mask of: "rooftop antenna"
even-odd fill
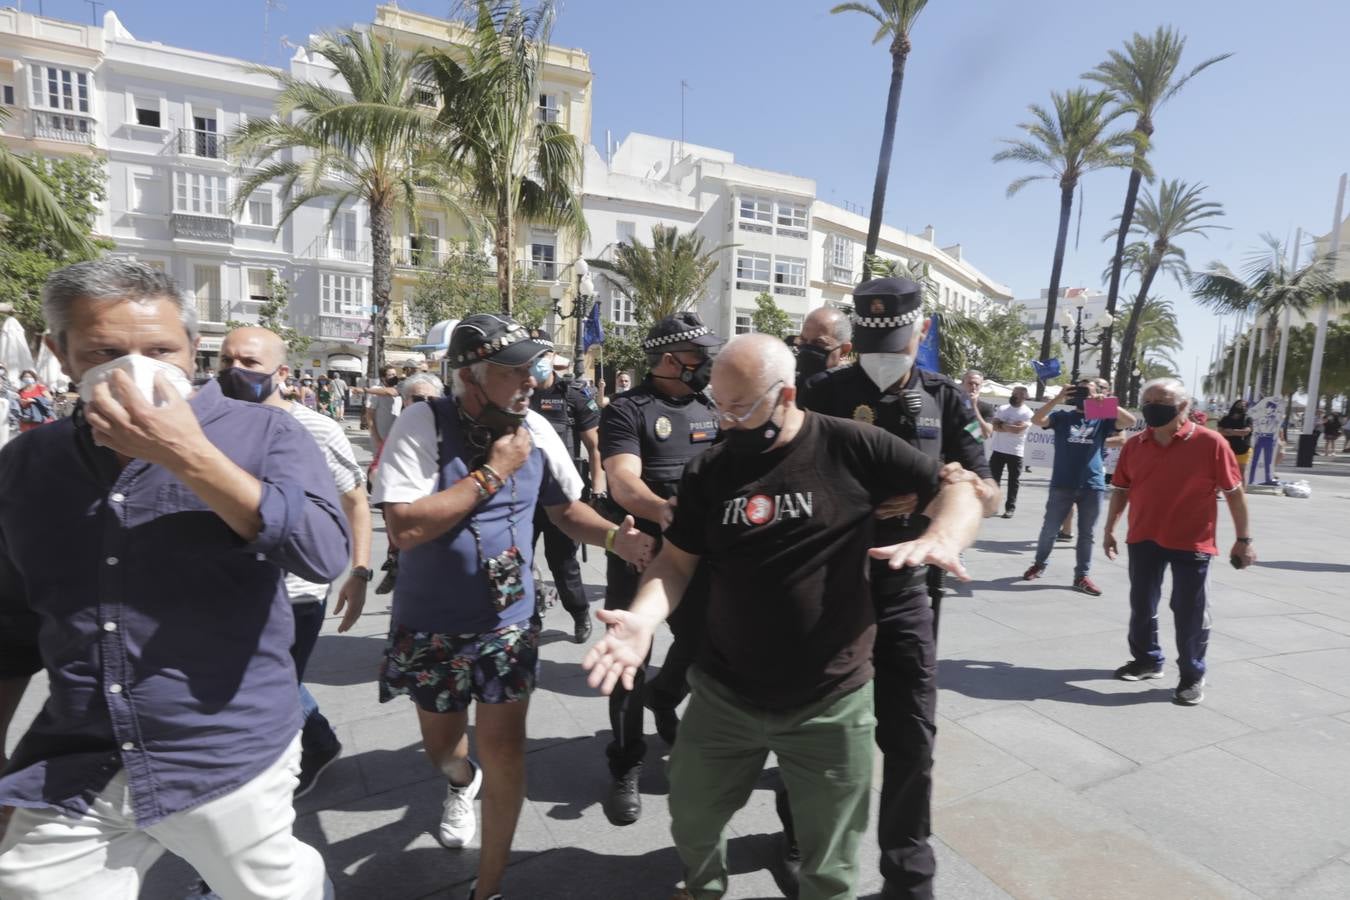
[[[682,78],[680,83],[681,91],[681,118],[680,141],[680,158],[683,159],[685,152],[685,96],[687,91],[692,90],[687,81]]]
[[[98,8],[107,5],[101,0],[84,0],[91,6],[91,23],[96,26],[99,24],[98,19]],[[40,12],[41,10],[41,3],[40,5]]]
[[[265,65],[268,59],[270,48],[269,29],[270,31],[270,15],[273,10],[280,12],[286,11],[285,5],[279,0],[264,0],[264,21],[262,37],[263,55],[262,61]]]

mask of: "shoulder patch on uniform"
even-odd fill
[[[973,420],[962,429],[972,436],[978,443],[984,443],[984,438],[980,424]]]

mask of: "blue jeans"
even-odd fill
[[[1134,661],[1161,667],[1165,658],[1158,640],[1157,610],[1165,571],[1170,565],[1172,576],[1170,606],[1173,612],[1177,643],[1178,665],[1183,684],[1198,681],[1206,672],[1205,660],[1210,626],[1206,589],[1210,554],[1166,548],[1150,541],[1128,544],[1131,607],[1128,636],[1129,647]]]
[[[316,644],[326,612],[326,600],[294,603],[292,609],[295,626],[294,641],[290,649],[296,669],[298,688],[303,719],[302,750],[310,752],[330,748],[339,741],[330,724],[319,710],[319,705],[302,681],[308,661]]]
[[[1050,487],[1044,520],[1038,540],[1035,561],[1037,565],[1044,566],[1049,558],[1057,534],[1071,507],[1077,504],[1078,514],[1078,528],[1074,577],[1079,578],[1087,575],[1091,566],[1093,531],[1098,518],[1103,490],[1089,487],[1075,489]]]

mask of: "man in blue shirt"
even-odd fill
[[[226,897],[314,900],[331,895],[319,854],[292,836],[292,796],[298,772],[300,712],[291,657],[292,615],[282,579],[287,571],[318,582],[337,578],[349,558],[349,533],[318,447],[302,426],[282,410],[225,399],[214,381],[194,391],[189,378],[198,342],[195,310],[164,272],[127,260],[103,260],[73,265],[50,276],[42,297],[50,347],[80,388],[81,404],[72,418],[21,435],[0,451],[0,744],[29,676],[45,668],[51,695],[0,775],[0,805],[17,807],[0,843],[0,895],[9,900],[135,900],[143,873],[166,848],[185,859]]]
[[[1099,597],[1102,592],[1089,577],[1092,553],[1092,532],[1099,514],[1102,495],[1106,488],[1103,467],[1103,445],[1114,431],[1128,429],[1137,420],[1122,407],[1112,419],[1087,419],[1083,412],[1086,401],[1103,398],[1109,386],[1103,378],[1085,378],[1073,385],[1063,387],[1055,397],[1036,411],[1031,420],[1033,425],[1054,431],[1055,452],[1047,507],[1038,540],[1035,560],[1022,576],[1026,580],[1035,580],[1043,574],[1061,524],[1075,505],[1078,511],[1078,531],[1073,587],[1080,592]],[[1065,403],[1067,409],[1055,409]]]
[[[382,507],[390,539],[401,553],[379,690],[382,703],[405,693],[415,702],[427,757],[450,782],[437,837],[448,848],[463,848],[476,835],[475,796],[483,788],[484,828],[473,900],[501,900],[500,887],[524,793],[525,718],[538,667],[538,631],[528,624],[535,607],[531,566],[535,541],[533,514],[541,504],[552,523],[574,540],[602,546],[641,568],[650,558],[654,541],[634,528],[632,517],[617,527],[580,501],[581,480],[570,454],[549,422],[528,407],[532,392],[547,377],[551,344],[541,343],[509,317],[481,313],[462,320],[452,332],[447,353],[453,396],[411,405],[400,415],[385,443],[376,478],[375,505]],[[476,703],[475,736],[482,767],[468,757],[467,712]]]

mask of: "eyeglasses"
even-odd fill
[[[422,395],[414,395],[409,397],[407,402],[410,404],[421,402],[428,402],[434,398],[432,396]]]
[[[781,387],[785,382],[778,380],[757,399],[747,412],[739,416],[729,411],[718,411],[717,420],[721,426],[728,427],[740,425],[753,418],[763,402],[777,389],[778,395],[781,395]],[[774,404],[777,404],[777,395],[775,395]]]

